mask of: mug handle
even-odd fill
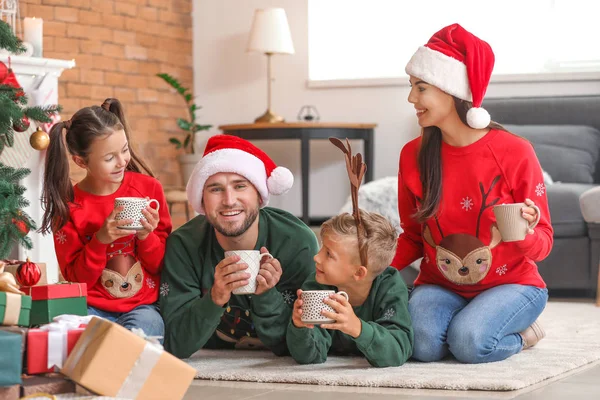
[[[346,298],[346,301],[349,301],[349,295],[344,291],[340,291],[335,294],[337,294],[341,295]]]
[[[540,210],[536,205],[532,205],[528,207],[530,207],[535,209],[536,211],[536,220],[529,225],[530,230],[531,229],[533,229],[536,227],[540,220],[541,216]]]
[[[149,199],[148,206],[149,206],[154,202],[156,202],[156,210],[157,212],[160,208],[160,203],[155,199],[151,199],[150,201]]]
[[[261,253],[260,256],[260,260],[261,264],[263,260],[263,257],[268,257],[269,260],[274,258],[270,253],[266,252],[267,253]]]

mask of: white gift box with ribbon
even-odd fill
[[[47,366],[49,369],[55,366],[61,369],[68,356],[68,332],[75,329],[82,328],[82,325],[87,325],[93,316],[80,316],[67,314],[55,317],[52,323],[40,326],[40,330],[48,332],[48,355]]]
[[[73,342],[73,338],[69,336],[69,332],[78,331],[82,334],[86,326],[93,316],[82,316],[66,314],[55,317],[52,323],[43,325],[36,329],[30,329],[28,332],[27,372],[30,374],[37,374],[50,372],[56,367],[61,369],[68,356],[69,342]],[[40,359],[44,357],[43,351],[39,351],[44,348],[47,348],[47,359],[45,363]],[[71,343],[71,348],[75,347],[75,343]],[[41,343],[42,340],[47,341],[47,343]],[[40,335],[45,336],[40,339]]]

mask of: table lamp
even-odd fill
[[[284,118],[271,112],[271,56],[274,54],[294,54],[294,49],[290,31],[285,11],[283,8],[256,9],[253,21],[248,42],[247,51],[252,52],[260,52],[266,54],[267,58],[267,111],[262,115],[254,120],[257,123],[263,122],[270,123],[284,122]]]

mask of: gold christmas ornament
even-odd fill
[[[30,145],[35,149],[39,151],[45,150],[48,147],[50,139],[49,140],[49,135],[38,127],[36,131],[31,135],[30,140]]]

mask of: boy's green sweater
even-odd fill
[[[309,275],[315,271],[313,256],[318,252],[318,244],[314,233],[296,217],[284,211],[266,207],[259,211],[259,233],[255,250],[265,247],[281,263],[282,275],[276,287],[258,296],[232,295],[230,301],[223,307],[216,305],[209,295],[214,282],[214,268],[224,257],[224,251],[217,241],[214,229],[202,215],[193,219],[171,234],[167,241],[160,291],[160,308],[165,324],[165,349],[180,358],[186,358],[203,347],[214,348],[255,347],[262,344],[280,356],[287,353],[285,336],[297,290]]]
[[[389,267],[374,280],[369,295],[363,304],[353,308],[355,314],[361,321],[362,327],[361,334],[356,339],[338,330],[328,330],[316,326],[312,329],[306,328],[297,328],[291,320],[287,332],[287,344],[292,357],[301,364],[322,363],[326,361],[328,353],[340,355],[364,355],[370,364],[376,367],[400,366],[412,355],[413,343],[413,332],[408,307],[408,292],[405,284],[397,270]],[[334,287],[321,285],[315,281],[315,274],[312,274],[302,286],[303,290],[338,290]]]

